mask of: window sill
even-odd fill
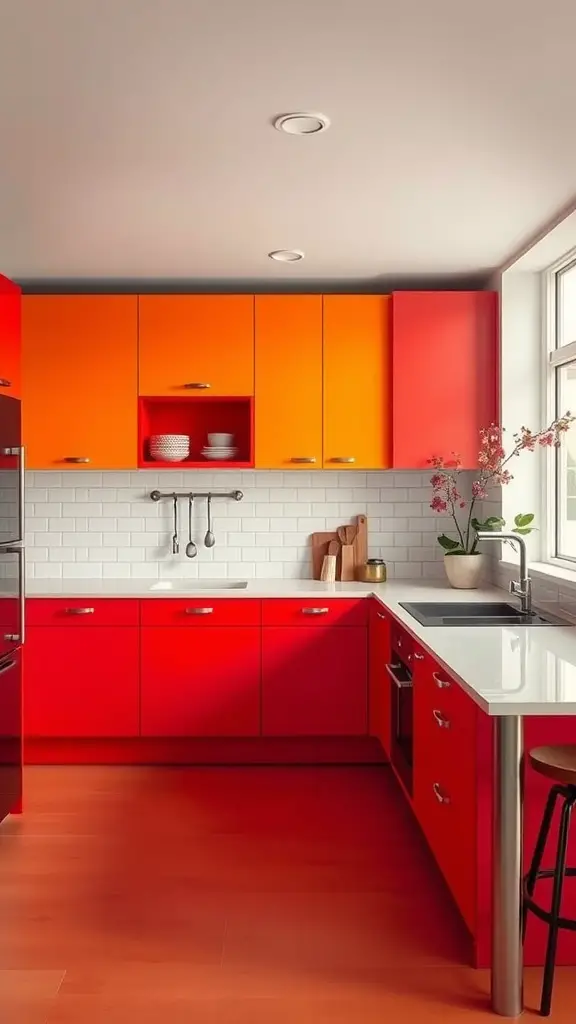
[[[567,569],[550,563],[538,562],[529,562],[529,573],[536,578],[547,579],[552,579],[567,582],[576,585],[576,570]],[[502,559],[499,564],[505,569],[509,569],[518,572],[518,562],[514,562]]]

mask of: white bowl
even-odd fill
[[[150,444],[162,443],[185,444],[189,445],[190,441],[189,435],[177,434],[162,434],[158,435],[151,435],[150,440]]]
[[[234,459],[236,455],[236,452],[232,452],[227,454],[217,454],[210,450],[202,453],[205,458],[210,460],[217,461],[230,461]]]
[[[151,458],[155,461],[170,462],[180,462],[185,461],[188,457],[189,453],[160,452],[151,450],[150,453]]]
[[[208,438],[209,446],[217,448],[222,447],[226,448],[228,447],[232,447],[234,443],[234,435],[226,433],[209,433]]]

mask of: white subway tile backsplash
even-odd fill
[[[450,530],[450,521],[430,511],[429,473],[416,472],[307,470],[303,472],[255,471],[168,470],[162,471],[56,473],[39,471],[27,472],[27,506],[28,576],[50,578],[122,577],[154,581],[159,578],[303,578],[311,575],[310,534],[353,522],[360,512],[369,516],[369,555],[385,557],[391,578],[415,578],[442,574],[442,553],[434,539],[441,530]],[[206,527],[206,501],[197,501],[193,513],[193,535],[199,549],[196,559],[186,559],[187,523],[186,502],[180,502],[180,555],[171,555],[172,509],[170,502],[153,503],[148,496],[154,488],[223,491],[239,488],[245,493],[242,502],[220,501],[213,503],[213,526],[217,546],[208,550],[202,545]]]

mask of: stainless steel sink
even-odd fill
[[[400,603],[400,606],[410,613],[417,621],[426,626],[487,626],[502,625],[525,626],[563,625],[567,624],[555,616],[534,611],[529,614],[522,614],[516,606],[502,602],[423,602],[421,603]]]
[[[179,579],[175,580],[160,580],[150,585],[150,590],[157,592],[176,592],[187,594],[194,592],[204,592],[218,590],[237,590],[246,589],[248,585],[248,581],[238,580],[196,580]]]

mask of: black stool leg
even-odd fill
[[[562,893],[566,864],[568,836],[573,800],[568,796],[562,809],[559,830],[557,854],[554,873],[551,915],[544,972],[540,1014],[547,1017],[550,1013],[558,934],[558,919],[560,915]]]
[[[555,808],[556,801],[561,792],[558,786],[553,786],[549,793],[537,839],[530,867],[526,877],[526,891],[529,896],[533,895],[535,887],[551,825]],[[522,911],[522,941],[525,941],[528,908],[524,905]]]

